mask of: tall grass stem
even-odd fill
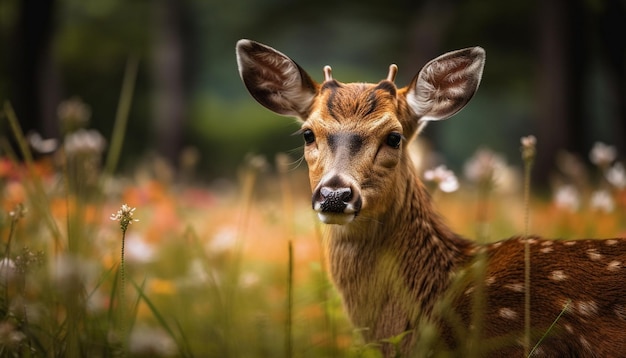
[[[106,176],[112,175],[116,169],[121,153],[129,116],[138,69],[139,60],[137,56],[131,56],[128,60],[126,66],[114,125],[112,134],[110,147],[108,153],[105,164],[105,172]]]
[[[290,358],[293,357],[293,276],[294,264],[293,245],[292,240],[288,240],[288,264],[287,297],[287,308],[286,331],[286,357]]]
[[[548,335],[552,330],[558,321],[563,315],[567,310],[569,306],[571,303],[571,299],[568,299],[562,310],[556,318],[548,328],[544,334],[538,341],[529,353],[525,355],[525,357],[530,358],[534,353],[542,342]]]
[[[521,139],[522,149],[522,158],[524,162],[524,235],[524,261],[525,265],[524,276],[524,291],[525,295],[524,312],[524,335],[523,340],[524,354],[527,358],[531,354],[530,350],[531,344],[531,275],[530,248],[529,236],[530,224],[530,198],[531,176],[532,167],[536,153],[536,140],[534,136],[528,136]]]
[[[51,213],[48,209],[50,205],[48,196],[44,187],[41,181],[41,177],[36,172],[33,157],[14,110],[10,103],[7,100],[4,104],[4,111],[8,120],[11,129],[27,168],[32,184],[24,187],[28,190],[29,197],[32,199],[31,203],[44,218],[44,221],[54,239],[55,249],[58,254],[61,247],[61,243],[62,235]],[[7,153],[12,154],[12,160],[17,163],[17,157],[11,150],[10,146],[6,146]]]
[[[127,351],[127,333],[126,310],[125,287],[126,286],[125,265],[125,238],[126,230],[123,230],[122,233],[121,252],[120,271],[120,298],[119,302],[120,314],[120,320],[122,349],[122,353],[125,354]]]
[[[278,153],[275,159],[276,164],[279,174],[281,189],[283,206],[282,210],[284,214],[284,229],[288,244],[288,257],[287,280],[287,312],[285,332],[285,356],[289,358],[293,357],[293,312],[294,260],[293,243],[294,231],[293,204],[293,194],[289,182],[288,174],[289,168],[289,159],[286,154]]]

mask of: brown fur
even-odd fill
[[[327,226],[325,243],[332,278],[343,299],[347,313],[355,326],[362,329],[365,341],[380,343],[384,356],[393,356],[394,348],[383,340],[408,332],[400,347],[402,354],[460,353],[472,350],[482,356],[522,356],[524,319],[524,239],[516,238],[483,246],[458,236],[447,227],[433,209],[429,196],[416,174],[406,149],[407,144],[426,121],[444,119],[458,112],[469,100],[478,86],[484,61],[484,52],[478,48],[456,51],[443,55],[427,64],[408,87],[398,89],[388,79],[376,84],[344,84],[333,80],[328,68],[325,83],[318,85],[291,59],[271,48],[248,40],[238,42],[237,53],[241,76],[254,98],[268,108],[280,114],[294,116],[302,120],[302,132],[308,134],[305,152],[313,194],[313,206]],[[617,357],[626,353],[626,239],[559,241],[530,238],[528,242],[531,252],[530,307],[533,345],[549,332],[533,354],[548,357]],[[395,145],[392,133],[402,133],[402,144]]]

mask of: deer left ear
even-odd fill
[[[304,120],[308,117],[309,111],[316,94],[318,86],[300,66],[284,54],[268,46],[249,40],[242,39],[237,42],[236,50],[239,73],[250,94],[261,104],[274,112],[282,115],[291,116]]]
[[[485,51],[480,47],[474,47],[447,53],[432,60],[424,66],[417,76],[413,79],[406,95],[407,103],[416,116],[419,117],[420,128],[429,121],[443,120],[452,116],[462,109],[470,100],[478,88],[482,75],[485,59]]]

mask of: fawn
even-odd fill
[[[415,352],[424,355],[470,351],[479,356],[521,356],[540,341],[531,354],[538,357],[626,357],[626,239],[557,241],[534,237],[516,237],[494,243],[481,245],[455,234],[436,213],[424,185],[420,181],[407,152],[407,145],[429,121],[443,120],[459,112],[476,92],[481,79],[485,58],[484,49],[476,47],[449,52],[427,63],[406,87],[398,89],[394,83],[397,67],[391,64],[388,77],[376,84],[339,82],[333,79],[330,67],[324,67],[324,83],[317,83],[292,59],[270,47],[250,40],[240,40],[235,47],[240,75],[251,96],[274,113],[299,118],[312,191],[312,206],[325,226],[325,249],[333,282],[341,295],[345,309],[354,325],[361,328],[365,341],[379,344],[385,356]],[[525,244],[530,248],[530,335],[525,334]],[[403,337],[398,347],[388,343],[390,337]],[[477,303],[482,307],[475,320]]]

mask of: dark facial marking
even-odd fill
[[[338,119],[334,102],[336,96],[336,92],[340,85],[336,80],[332,80],[324,83],[321,88],[321,92],[328,90],[332,91],[331,92],[326,103],[328,111],[331,117]]]
[[[356,155],[362,147],[364,142],[363,137],[357,134],[345,133],[339,133],[337,134],[332,134],[328,135],[327,140],[331,152],[335,153],[339,146],[343,146],[347,147],[349,155],[352,156]]]
[[[367,101],[370,106],[368,110],[364,112],[364,116],[368,116],[369,115],[376,109],[377,103],[376,91],[375,90],[370,93],[370,94]]]
[[[384,81],[379,82],[375,88],[374,87],[374,91],[379,90],[384,90],[388,92],[391,96],[396,97],[396,86],[391,82],[386,80],[382,80]]]
[[[360,135],[354,134],[352,134],[348,136],[348,142],[349,150],[351,155],[356,155],[360,150],[363,144],[363,139]]]

